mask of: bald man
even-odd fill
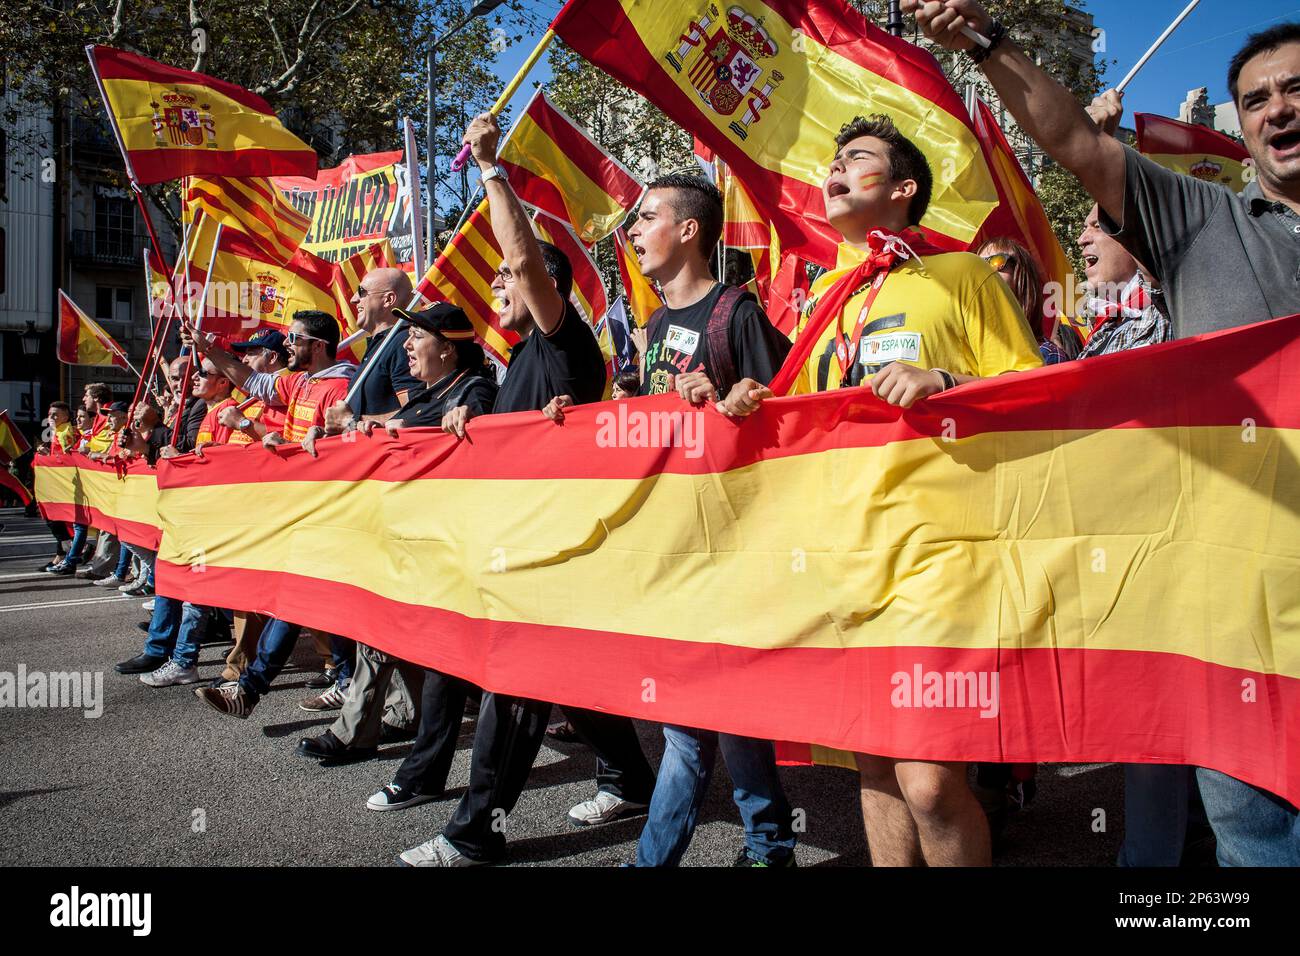
[[[357,312],[359,328],[368,333],[367,349],[361,367],[369,365],[397,321],[392,309],[407,306],[412,296],[412,286],[407,274],[396,267],[371,270],[363,278],[351,300]],[[368,374],[360,391],[352,400],[348,411],[354,417],[382,422],[391,417],[422,385],[409,371],[405,349],[406,330],[395,332],[396,339],[378,360],[380,364]],[[344,412],[336,406],[335,416]]]

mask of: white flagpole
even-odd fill
[[[1183,10],[1161,34],[1115,88],[1118,92],[1122,92],[1144,65],[1198,4],[1200,0],[1191,0]]]

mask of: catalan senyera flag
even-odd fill
[[[1160,165],[1179,173],[1209,182],[1225,185],[1235,193],[1241,192],[1247,184],[1249,154],[1244,145],[1216,130],[1149,113],[1135,113],[1135,120],[1138,151]]]
[[[888,35],[840,0],[569,0],[551,27],[575,51],[659,107],[723,159],[747,185],[765,218],[777,228],[784,248],[830,268],[840,236],[826,221],[821,189],[840,128],[857,116],[875,112],[889,114],[903,133],[923,150],[936,173],[933,199],[922,225],[933,244],[964,250],[998,199],[963,103],[932,56],[914,44]]]
[[[357,311],[352,299],[367,274],[377,268],[400,268],[389,240],[385,238],[335,264],[332,288],[339,313],[345,320],[345,333],[350,334],[357,330]]]
[[[645,327],[654,311],[663,305],[662,299],[652,284],[641,272],[636,252],[632,247],[624,230],[619,229],[614,234],[618,265],[631,318],[637,327]]]
[[[102,327],[82,311],[61,289],[59,295],[59,323],[57,331],[57,356],[60,362],[71,365],[112,366],[128,370],[129,364],[122,349]]]
[[[278,175],[312,176],[319,165],[313,148],[286,129],[265,99],[239,86],[213,77],[166,65],[133,53],[104,46],[87,46],[87,52],[121,142],[131,177],[139,184],[156,183],[191,175],[239,177]]]
[[[504,259],[488,219],[488,202],[485,198],[466,220],[460,230],[440,253],[416,288],[426,301],[448,301],[464,309],[475,329],[478,339],[486,351],[498,361],[508,364],[510,347],[519,341],[518,335],[501,328],[496,311],[495,296],[489,286]]]
[[[11,418],[7,409],[0,411],[0,465],[6,465],[16,460],[30,450],[30,444],[23,433]]]
[[[1072,320],[1076,284],[1073,268],[1053,229],[1031,183],[1022,168],[990,108],[972,90],[973,107],[971,114],[984,156],[997,188],[999,204],[986,220],[971,245],[972,250],[989,239],[1007,237],[1014,239],[1031,251],[1041,269],[1044,282],[1055,282],[1061,291],[1059,297],[1045,296],[1044,313],[1039,319],[1042,334],[1050,335],[1054,328],[1056,317],[1054,309],[1057,302],[1065,306],[1066,320]]]
[[[127,543],[156,551],[162,533],[159,522],[156,472],[143,461],[106,463],[94,462],[79,453],[37,455],[33,462],[35,477],[35,495],[41,515],[49,520],[86,524],[116,535]]]
[[[190,203],[198,206],[214,220],[244,233],[269,260],[281,263],[287,262],[300,247],[312,223],[310,218],[297,210],[271,181],[262,177],[236,178],[211,176],[191,178],[187,196]]]
[[[256,610],[349,637],[506,694],[765,739],[927,760],[1174,763],[1214,768],[1300,803],[1300,487],[1293,464],[1300,459],[1300,315],[1125,353],[982,380],[899,409],[858,388],[774,400],[740,423],[666,395],[576,407],[559,429],[539,415],[484,416],[470,422],[468,442],[425,428],[359,442],[324,439],[317,460],[295,446],[253,456],[224,446],[159,467],[158,593],[207,605]],[[194,555],[203,555],[204,574],[188,573]]]
[[[550,102],[540,88],[517,119],[500,151],[498,161],[506,170],[512,187],[522,201],[563,222],[570,224],[583,243],[590,245],[608,236],[640,200],[645,189],[631,172],[595,142],[583,128]]]

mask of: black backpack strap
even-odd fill
[[[727,286],[721,293],[710,316],[706,333],[709,352],[709,364],[719,380],[712,383],[719,397],[724,397],[739,379],[732,353],[729,333],[733,316],[738,305],[747,299],[757,302],[753,294],[742,288]]]

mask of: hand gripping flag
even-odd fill
[[[271,181],[265,178],[193,177],[190,182],[188,201],[201,208],[214,220],[244,233],[267,259],[280,263],[287,262],[300,247],[311,225],[311,219],[297,210]]]
[[[619,229],[614,234],[618,265],[627,301],[630,317],[637,327],[645,327],[654,311],[664,304],[655,288],[640,270],[639,261],[624,230]]]
[[[1235,193],[1240,192],[1254,176],[1254,167],[1248,164],[1249,154],[1243,145],[1228,136],[1209,128],[1185,123],[1151,113],[1136,113],[1135,118],[1138,151],[1160,165],[1179,173],[1209,182],[1219,183],[1228,187]]]
[[[972,92],[972,120],[987,164],[997,188],[999,204],[985,221],[971,246],[973,250],[989,239],[1007,237],[1018,241],[1032,253],[1041,270],[1044,282],[1056,283],[1060,295],[1044,295],[1044,314],[1037,323],[1044,335],[1050,335],[1054,327],[1057,304],[1064,306],[1066,320],[1073,318],[1076,282],[1073,269],[1030,182],[990,108]],[[1035,317],[1030,317],[1031,326],[1035,324]]]
[[[426,301],[447,301],[464,309],[475,329],[479,341],[491,356],[502,363],[508,363],[510,347],[519,341],[517,334],[502,329],[496,313],[495,296],[490,286],[503,258],[488,217],[488,201],[484,199],[438,256],[416,288]]]
[[[102,327],[76,306],[64,292],[59,290],[59,322],[57,332],[57,357],[63,364],[74,365],[111,366],[126,369],[130,367],[122,349]]]
[[[313,176],[317,168],[317,156],[313,148],[286,129],[265,99],[237,85],[203,74],[172,67],[133,53],[102,46],[87,46],[87,52],[126,160],[128,173],[137,184],[157,183],[190,175],[242,177],[274,175]]]
[[[594,142],[578,124],[553,105],[539,88],[512,128],[497,160],[506,169],[512,187],[522,201],[571,226],[584,244],[591,245],[609,235],[640,200],[645,187],[620,163]]]
[[[840,237],[826,220],[821,189],[841,126],[862,114],[884,112],[924,152],[934,172],[935,194],[922,224],[933,244],[965,250],[997,199],[963,103],[931,55],[907,41],[889,36],[840,0],[717,0],[569,0],[551,27],[575,51],[659,107],[726,161],[749,187],[762,215],[776,227],[784,249],[830,267]]]

